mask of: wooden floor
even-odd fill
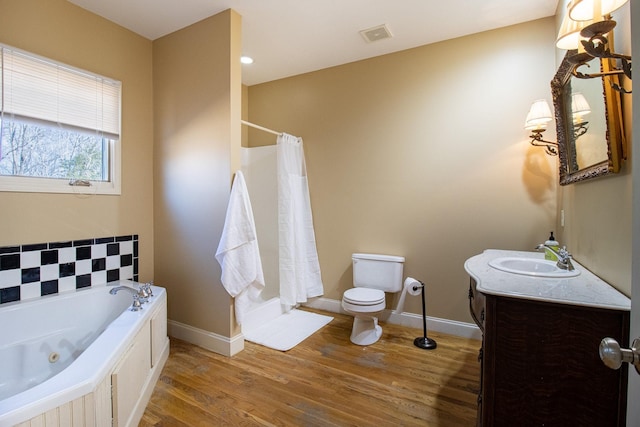
[[[322,313],[336,317],[332,322],[291,350],[282,352],[247,342],[242,352],[230,358],[216,354],[176,339],[171,339],[171,352],[139,426],[474,426],[479,384],[478,341],[429,332],[438,345],[436,350],[422,350],[413,345],[413,339],[422,335],[422,330],[381,323],[383,330],[382,338],[372,346],[358,346],[350,343],[349,338],[353,318],[335,313]]]

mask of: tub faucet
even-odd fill
[[[111,289],[109,293],[113,295],[117,294],[117,292],[121,290],[125,290],[131,293],[133,298],[133,302],[132,304],[131,311],[138,311],[142,309],[142,306],[140,298],[140,292],[132,288],[125,286],[118,286]]]
[[[541,244],[536,247],[537,250],[549,249],[558,259],[556,266],[563,270],[571,271],[575,270],[575,269],[571,261],[572,255],[566,250],[566,246],[558,250],[556,250],[552,247],[545,244]]]

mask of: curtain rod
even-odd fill
[[[267,132],[273,134],[278,135],[282,135],[282,133],[269,129],[265,127],[260,126],[244,120],[241,120],[241,123],[248,126]]]

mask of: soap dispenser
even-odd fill
[[[559,242],[555,240],[553,233],[551,230],[549,239],[545,242],[545,245],[550,247],[557,251],[559,250]],[[552,251],[547,248],[545,248],[545,259],[547,260],[556,261],[558,260],[556,255]]]

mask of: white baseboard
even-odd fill
[[[232,356],[238,353],[244,349],[244,338],[242,334],[229,338],[204,330],[172,320],[167,320],[168,331],[168,335],[188,342],[197,345],[206,349],[225,356]]]
[[[428,331],[435,331],[461,337],[482,340],[482,335],[480,329],[474,324],[439,318],[427,316],[427,327]],[[379,319],[385,322],[409,327],[423,329],[422,315],[404,312],[400,314],[396,314],[391,310],[386,310],[380,315]],[[310,307],[335,313],[347,314],[342,308],[340,301],[326,298],[316,298],[303,305]]]

